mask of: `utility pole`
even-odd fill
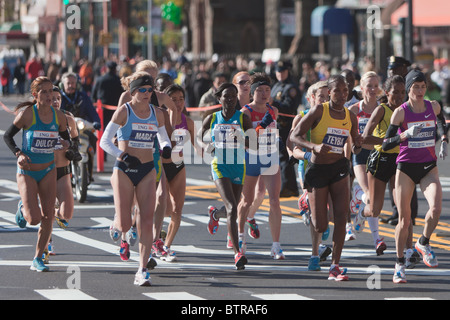
[[[153,7],[152,0],[150,0],[146,3],[148,3],[147,9],[148,15],[147,34],[147,57],[149,60],[153,60],[153,43],[152,24],[152,13]]]
[[[408,15],[406,19],[405,42],[405,58],[411,62],[414,62],[413,43],[413,0],[407,0],[408,8]]]

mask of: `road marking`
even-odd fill
[[[200,297],[189,293],[187,292],[162,292],[160,293],[143,293],[143,295],[155,300],[207,300],[205,299]]]
[[[48,299],[51,300],[97,300],[97,299],[82,292],[82,291],[75,289],[45,289],[41,290],[33,290]]]

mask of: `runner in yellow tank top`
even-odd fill
[[[356,116],[344,107],[348,93],[348,88],[344,77],[335,74],[328,81],[328,87],[330,94],[330,102],[315,106],[302,119],[292,133],[291,140],[299,146],[311,149],[313,153],[305,174],[305,186],[308,190],[311,213],[311,223],[315,228],[317,232],[325,232],[328,226],[327,203],[328,192],[332,198],[334,217],[333,250],[332,262],[328,279],[337,281],[348,280],[347,272],[339,270],[339,263],[345,238],[347,215],[349,211],[350,188],[349,179],[349,164],[347,159],[344,155],[344,146],[350,136],[353,143],[353,152],[357,154],[360,150],[362,139],[358,131]],[[311,141],[304,140],[304,136],[311,128]]]

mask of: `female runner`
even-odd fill
[[[183,159],[183,147],[189,138],[194,147],[195,131],[194,122],[187,116],[183,112],[185,105],[185,91],[180,85],[171,84],[164,91],[172,100],[177,108],[177,112],[178,118],[175,124],[174,130],[172,134],[172,139],[176,144],[173,149],[171,159],[164,159],[163,164],[164,169],[168,184],[168,190],[169,198],[167,204],[166,216],[170,216],[171,220],[169,224],[164,246],[164,250],[167,254],[161,258],[167,261],[176,261],[176,257],[175,252],[170,249],[181,222],[181,217],[185,199],[186,183],[186,171]]]
[[[370,153],[367,162],[367,175],[369,195],[369,199],[373,199],[367,206],[365,211],[369,213],[368,219],[372,226],[372,234],[375,248],[377,255],[382,255],[387,247],[382,238],[380,238],[378,230],[378,217],[383,207],[386,186],[388,182],[394,187],[396,166],[395,163],[400,147],[396,147],[386,152],[382,150],[382,143],[389,125],[392,114],[396,108],[403,104],[406,93],[405,88],[405,80],[399,75],[388,78],[385,84],[385,92],[388,100],[387,104],[382,104],[375,109],[367,123],[363,133],[364,144],[374,144],[374,148]]]
[[[70,138],[67,128],[67,121],[63,112],[52,107],[52,99],[53,85],[50,79],[40,76],[31,83],[31,93],[35,99],[31,102],[25,102],[18,105],[15,110],[20,111],[9,128],[4,135],[5,142],[17,158],[17,183],[21,198],[16,215],[16,221],[20,228],[25,228],[27,221],[31,226],[40,224],[34,258],[30,269],[43,272],[50,270],[42,261],[43,252],[46,248],[51,236],[53,219],[55,213],[56,187],[56,173],[54,157],[54,147],[60,135],[66,141],[62,143],[64,148],[68,147]],[[22,129],[23,131],[22,150],[15,144],[14,137]]]
[[[240,249],[238,239],[238,229],[237,224],[238,204],[240,199],[246,171],[246,167],[244,155],[244,132],[252,128],[251,120],[240,111],[235,109],[237,101],[237,89],[232,83],[223,83],[217,90],[216,95],[223,109],[205,117],[202,128],[200,142],[207,141],[204,137],[208,132],[211,136],[212,145],[214,148],[214,157],[211,164],[213,178],[219,193],[225,205],[220,209],[210,206],[209,211],[210,221],[208,225],[208,230],[210,234],[216,234],[218,227],[220,218],[227,217],[228,234],[230,235],[235,255],[235,265],[238,270],[244,269],[247,259]]]
[[[378,105],[378,95],[380,91],[378,75],[374,71],[369,71],[362,76],[361,83],[361,87],[363,98],[364,99],[349,107],[350,111],[357,115],[359,131],[360,134],[362,134],[372,113]],[[366,165],[369,154],[373,148],[373,144],[365,143],[362,147],[361,153],[353,156],[353,170],[357,181],[364,193],[363,200],[355,217],[354,224],[354,228],[357,233],[362,232],[364,228],[366,217],[369,213],[368,208],[364,207],[369,201],[368,176],[366,172]],[[368,220],[371,231],[378,234],[378,218],[369,217]]]
[[[241,201],[239,203],[238,213],[239,219],[239,235],[244,251],[246,246],[244,236],[245,224],[249,212],[252,207],[255,213],[265,196],[265,190],[267,189],[269,196],[270,209],[269,216],[269,223],[273,242],[271,250],[271,256],[277,260],[285,258],[280,245],[280,239],[282,215],[279,198],[281,187],[281,174],[279,165],[278,146],[278,133],[276,121],[278,114],[278,109],[269,105],[271,88],[270,83],[270,77],[261,73],[255,73],[251,79],[251,93],[253,100],[250,104],[244,106],[241,111],[248,115],[258,135],[258,151],[249,150],[246,154],[246,180],[244,184]]]
[[[78,150],[79,141],[78,132],[75,120],[72,114],[64,110],[62,110],[66,117],[72,143],[67,151],[63,149],[63,145],[58,141],[55,147],[55,162],[57,174],[57,187],[55,211],[55,219],[57,223],[62,229],[66,229],[68,226],[68,221],[73,217],[74,203],[71,179],[71,161],[81,161],[81,155]],[[52,96],[52,105],[55,109],[60,110],[61,98],[61,94],[59,88],[54,85]],[[48,250],[44,250],[44,262],[48,263],[48,255],[54,255],[55,253],[51,237],[48,246]]]
[[[358,132],[357,120],[354,114],[344,107],[349,92],[345,78],[339,75],[329,77],[328,86],[331,101],[314,106],[303,118],[291,134],[291,140],[299,146],[310,149],[313,153],[306,169],[304,182],[308,193],[311,215],[311,223],[317,232],[321,233],[326,231],[328,227],[328,211],[327,206],[329,193],[332,200],[334,219],[332,262],[329,273],[329,280],[343,281],[348,279],[345,268],[342,272],[339,265],[341,255],[345,239],[347,214],[349,210],[350,188],[349,179],[349,163],[344,154],[344,147],[348,137],[352,137],[353,145],[352,149],[355,154],[359,152],[361,147],[361,137]],[[311,140],[304,139],[309,129],[311,132]]]
[[[163,152],[163,158],[171,153],[171,144],[164,126],[164,117],[162,113],[151,105],[150,101],[154,85],[152,76],[145,72],[137,72],[124,79],[123,84],[128,88],[132,98],[131,102],[121,106],[116,110],[101,139],[100,146],[107,152],[117,158],[115,163],[111,181],[114,193],[114,199],[116,215],[113,227],[121,231],[130,230],[132,223],[131,211],[135,198],[140,210],[136,214],[136,221],[139,238],[139,268],[135,276],[134,285],[147,286],[151,285],[151,280],[147,268],[147,263],[150,256],[153,239],[153,215],[155,207],[156,189],[156,176],[154,168],[153,155],[154,141],[157,136]],[[117,132],[118,146],[117,148],[112,141]]]
[[[397,260],[393,278],[394,283],[406,283],[404,249],[407,241],[411,220],[411,200],[416,184],[420,184],[421,189],[429,205],[429,209],[425,218],[425,225],[421,236],[414,246],[422,256],[425,264],[429,267],[438,267],[438,261],[429,243],[432,234],[438,224],[442,206],[442,188],[440,183],[438,169],[436,163],[437,158],[435,152],[436,123],[441,141],[440,156],[443,160],[447,155],[447,147],[448,141],[445,131],[445,118],[436,115],[442,115],[439,102],[424,100],[427,87],[425,75],[417,70],[411,70],[406,77],[406,89],[409,100],[394,111],[383,145],[383,150],[388,150],[400,144],[400,150],[397,159],[397,168],[395,180],[396,200],[399,213],[399,220],[395,231]]]

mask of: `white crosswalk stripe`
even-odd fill
[[[97,299],[89,295],[88,295],[77,289],[45,289],[43,290],[34,290],[41,295],[50,300],[97,300]]]

